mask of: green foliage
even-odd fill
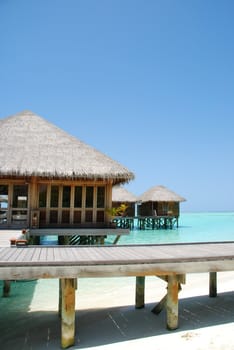
[[[122,203],[120,206],[115,208],[115,207],[110,208],[106,209],[106,211],[109,215],[114,217],[115,216],[123,216],[125,212],[128,207],[126,204]]]

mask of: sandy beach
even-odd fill
[[[113,350],[117,349],[133,349],[144,347],[148,349],[161,350],[168,349],[173,345],[173,349],[194,349],[229,350],[234,349],[234,342],[232,334],[234,327],[234,295],[233,290],[234,272],[223,272],[218,274],[218,298],[208,298],[208,274],[187,274],[187,281],[179,295],[179,330],[169,332],[166,328],[166,315],[164,310],[157,316],[150,311],[157,302],[164,296],[166,283],[155,277],[147,277],[146,282],[146,304],[144,309],[136,310],[134,306],[135,294],[135,278],[83,279],[78,280],[78,289],[76,293],[76,343],[71,349]],[[11,294],[9,298],[1,298],[0,333],[0,349],[9,350],[19,349],[26,350],[50,349],[51,350],[60,349],[60,321],[58,317],[58,280],[39,280],[35,281],[12,282]]]

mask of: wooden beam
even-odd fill
[[[151,311],[151,312],[155,314],[159,314],[163,309],[166,305],[167,301],[167,293],[155,306]]]
[[[117,235],[113,243],[114,245],[117,244],[121,236],[122,235]]]
[[[217,295],[217,272],[210,272],[209,275],[209,296],[212,297],[216,297]]]
[[[139,309],[140,308],[144,308],[145,304],[145,277],[143,276],[138,276],[140,277],[136,277],[136,287],[135,304],[135,308]]]
[[[61,344],[62,348],[67,348],[75,344],[75,286],[76,284],[74,279],[66,278],[62,279],[61,280],[61,316]]]
[[[169,275],[168,278],[168,283],[167,302],[166,308],[167,310],[167,327],[169,330],[173,330],[178,328],[178,298],[179,284],[176,275]]]

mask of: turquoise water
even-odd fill
[[[230,241],[234,240],[234,212],[224,212],[222,213],[181,213],[179,220],[179,228],[174,227],[171,231],[170,229],[166,230],[139,230],[135,229],[131,231],[129,235],[122,235],[118,244],[152,244],[175,243],[200,242],[215,241]],[[56,244],[57,236],[51,236],[41,238],[41,244],[45,245]],[[105,244],[109,244],[113,243],[115,237],[109,235]]]
[[[195,242],[218,241],[229,241],[234,240],[234,212],[225,212],[221,213],[181,213],[179,220],[179,227],[171,230],[134,230],[127,236],[122,236],[118,244],[147,244],[178,243]],[[113,241],[111,237],[108,237],[107,243],[111,243]]]

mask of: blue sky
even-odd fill
[[[233,18],[234,4],[231,0],[50,0],[0,0],[0,119],[28,108],[78,138],[110,156],[133,171],[137,178],[126,187],[137,196],[153,186],[164,185],[188,199],[180,207],[185,211],[203,211],[234,210],[234,163],[233,159],[234,141],[233,133],[234,127],[234,23]]]

